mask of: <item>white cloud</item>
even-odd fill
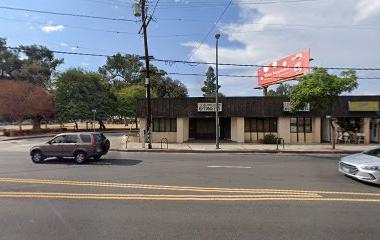
[[[368,18],[380,12],[380,0],[361,0],[357,3],[356,8],[357,12],[355,16],[355,22],[359,22]]]
[[[223,36],[220,40],[220,62],[265,64],[303,49],[311,48],[312,56],[315,60],[313,66],[354,66],[359,67],[363,66],[374,67],[378,66],[380,62],[380,55],[374,53],[380,51],[378,40],[380,36],[380,31],[376,29],[368,30],[357,26],[353,27],[359,12],[357,8],[358,0],[332,1],[320,1],[299,3],[254,5],[240,4],[239,19],[235,22],[218,26]],[[253,89],[257,84],[257,79],[237,78],[222,78],[222,92],[228,95],[249,95],[258,94]],[[193,60],[208,61],[215,61],[215,50],[214,45],[203,45],[197,50],[198,42],[188,42],[181,45],[191,48]],[[362,18],[371,16],[371,25],[375,26],[380,23],[380,17],[374,9],[380,0],[363,0],[359,2],[372,2],[371,10],[365,10],[367,5],[362,5]],[[380,82],[371,82],[372,88],[367,89],[368,83],[361,79],[359,88],[355,93],[360,94],[366,92],[377,92],[380,87]],[[230,68],[229,73],[243,75],[257,75],[257,68],[243,69]],[[380,73],[375,73],[376,77],[380,76]],[[364,73],[358,72],[358,76]],[[225,74],[228,69],[224,69]]]
[[[50,32],[60,32],[64,30],[64,26],[62,25],[53,25],[49,23],[49,24],[46,25],[41,27],[42,31],[49,33]]]

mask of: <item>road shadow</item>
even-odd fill
[[[82,166],[87,166],[85,165],[92,166],[134,166],[139,164],[143,161],[139,160],[129,159],[110,159],[104,158],[106,159],[95,160],[91,159],[87,160],[84,164],[79,164]],[[50,158],[45,160],[42,164],[63,165],[77,165],[72,158],[56,159],[58,158]]]

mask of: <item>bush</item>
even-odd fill
[[[3,129],[3,135],[9,137],[11,133],[12,132],[8,129]]]
[[[4,137],[5,136],[12,136],[10,137],[17,136],[25,136],[29,135],[46,134],[51,133],[56,134],[60,133],[67,132],[67,128],[60,128],[58,129],[47,129],[29,130],[11,130],[7,129],[3,130]]]
[[[265,135],[263,140],[262,141],[263,144],[275,144],[277,143],[277,139],[278,139],[275,135],[271,134],[267,134],[269,135]]]

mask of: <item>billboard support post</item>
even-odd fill
[[[268,86],[264,86],[263,89],[263,94],[264,96],[268,96]]]

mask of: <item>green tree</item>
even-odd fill
[[[52,75],[56,70],[59,65],[63,63],[63,59],[56,59],[52,51],[45,47],[36,45],[26,46],[21,45],[19,54],[24,57],[21,60],[21,67],[13,72],[13,78],[20,80],[25,80],[37,85],[49,87]]]
[[[174,80],[167,76],[162,76],[164,77],[159,78],[158,81],[153,81],[153,90],[156,96],[160,98],[183,98],[188,96],[188,92],[187,88],[184,84],[177,80]]]
[[[358,87],[356,72],[351,70],[341,72],[340,76],[329,74],[326,69],[322,68],[315,68],[312,73],[305,76],[300,79],[298,84],[293,87],[290,96],[291,103],[294,110],[301,109],[308,103],[310,103],[311,107],[320,111],[325,112],[330,111],[333,107],[335,101],[338,96],[345,92],[350,92]]]
[[[272,89],[268,91],[268,96],[290,96],[291,90],[292,90],[292,86],[289,84],[282,84],[278,86],[276,90],[272,90]]]
[[[8,49],[6,40],[2,38],[0,38],[0,75],[1,79],[15,79],[13,75],[14,71],[21,68],[22,64],[21,60],[19,59],[19,55],[17,51]]]
[[[206,74],[206,80],[204,81],[204,85],[201,89],[202,92],[204,97],[211,97],[215,96],[216,92],[216,76],[213,68],[210,66],[207,71]],[[218,86],[218,90],[219,90],[221,86],[219,84]],[[218,93],[222,96],[224,94]]]
[[[1,77],[2,79],[19,80],[25,80],[37,85],[48,87],[52,76],[58,66],[63,63],[63,59],[56,59],[53,52],[43,46],[34,45],[28,46],[21,45],[17,50],[9,50],[5,39],[0,39],[0,63]]]
[[[112,92],[109,83],[100,75],[93,72],[89,72],[79,69],[71,69],[59,75],[56,84],[55,100],[56,108],[56,113],[61,121],[91,120],[93,116],[92,113],[93,108],[97,110],[96,117],[102,119],[114,116],[117,112],[115,109],[117,105],[117,98]]]
[[[121,53],[117,53],[117,54],[111,57],[107,57],[107,60],[105,65],[99,68],[99,73],[106,77],[110,80],[111,84],[117,88],[121,88],[125,86],[132,85],[140,84],[142,80],[142,74],[141,72],[143,68],[143,64],[137,55],[122,55]]]
[[[128,117],[131,118],[136,118],[137,102],[140,98],[141,99],[145,98],[146,91],[144,86],[135,85],[133,86],[126,87],[118,91],[117,95],[118,97],[118,115],[124,118]]]

